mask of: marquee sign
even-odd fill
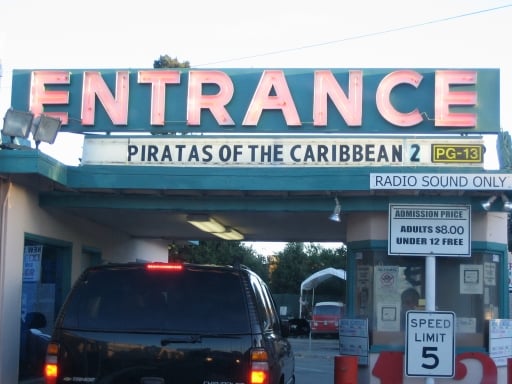
[[[113,69],[105,70],[85,69],[59,70],[13,70],[11,106],[15,109],[29,110],[37,115],[41,113],[60,118],[63,124],[61,131],[78,133],[95,132],[143,132],[155,134],[164,134],[180,132],[223,133],[265,133],[412,134],[495,133],[500,131],[499,102],[499,69],[251,69],[200,70],[196,69]]]
[[[453,155],[445,148],[442,153],[450,153],[444,164],[438,159],[434,160],[437,145],[450,145],[451,148],[484,146],[480,138],[441,139],[354,137],[341,137],[333,134],[328,138],[320,136],[286,136],[264,137],[260,136],[216,137],[200,135],[182,135],[162,138],[150,137],[123,137],[87,136],[84,141],[82,165],[118,165],[203,167],[208,166],[224,167],[245,166],[280,166],[323,167],[364,166],[452,166],[450,159]],[[478,162],[470,158],[465,166],[482,167],[484,161]]]

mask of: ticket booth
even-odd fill
[[[354,318],[368,319],[369,341],[369,366],[362,366],[368,383],[406,383],[412,379],[403,374],[406,355],[406,311],[425,311],[430,288],[434,293],[435,311],[453,311],[455,318],[455,334],[453,376],[457,373],[461,379],[472,370],[468,368],[468,373],[456,372],[456,362],[467,353],[472,357],[465,362],[477,370],[483,367],[494,366],[493,373],[499,370],[492,358],[492,353],[489,349],[489,323],[491,319],[508,318],[508,295],[506,290],[508,254],[507,245],[508,212],[485,212],[478,206],[481,199],[467,199],[467,205],[408,204],[390,204],[388,211],[375,214],[360,215],[348,229],[351,270],[353,274],[353,289],[349,302],[353,304]],[[473,207],[475,212],[460,220],[429,217],[429,213],[444,208],[451,210],[461,208],[466,215]],[[391,230],[395,206],[410,208],[410,218],[399,223],[398,233]],[[430,256],[435,258],[435,276],[429,276],[427,260]],[[440,345],[433,332],[426,336],[436,348]],[[426,255],[421,246],[428,241],[428,249],[433,251],[431,256]],[[404,254],[393,254],[393,241]],[[393,364],[400,374],[391,374]],[[432,243],[445,244],[436,250]],[[431,375],[436,378],[436,367],[432,367]],[[501,375],[505,374],[505,367],[501,366]],[[454,245],[466,243],[464,248]],[[425,360],[429,364],[435,360]],[[404,226],[407,221],[412,223]]]

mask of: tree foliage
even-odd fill
[[[287,243],[284,249],[268,261],[266,257],[260,255],[251,247],[246,246],[242,242],[234,241],[212,240],[208,241],[202,241],[197,245],[183,247],[171,246],[169,250],[170,259],[178,259],[193,263],[227,265],[244,264],[255,272],[271,286],[273,293],[299,294],[301,283],[309,276],[318,271],[329,267],[346,269],[346,250],[345,246],[335,249],[325,248],[318,244]],[[339,295],[345,288],[344,283],[336,279],[329,279],[316,290],[320,294],[334,294]]]
[[[209,264],[227,265],[244,264],[260,276],[263,280],[268,282],[268,266],[264,257],[258,254],[250,247],[245,246],[243,243],[236,241],[210,240],[212,241],[200,241],[198,245],[193,245],[177,251],[181,259],[192,263]]]
[[[166,68],[190,68],[190,64],[189,61],[180,62],[177,58],[173,58],[166,54],[167,55],[160,55],[159,59],[155,60],[153,66],[155,69]]]
[[[271,265],[270,285],[274,293],[288,293],[295,294],[299,293],[301,284],[307,277],[316,272],[329,267],[338,268],[346,268],[346,249],[344,246],[337,249],[328,249],[316,244],[306,245],[302,243],[288,243],[283,251],[279,252]],[[319,292],[327,294],[334,292],[339,293],[344,283],[335,279],[326,281],[319,289]]]

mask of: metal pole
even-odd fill
[[[426,256],[425,263],[425,267],[426,271],[425,276],[426,283],[425,284],[425,307],[426,311],[436,311],[436,256]],[[428,377],[425,380],[425,384],[434,384],[436,379]]]

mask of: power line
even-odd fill
[[[292,52],[336,44],[383,35],[417,28],[429,25],[437,24],[480,14],[492,12],[504,9],[505,8],[512,7],[512,4],[507,4],[502,6],[491,8],[489,8],[467,13],[443,18],[431,20],[425,22],[388,29],[380,31],[357,35],[330,41],[320,43],[285,49],[258,54],[216,61],[198,65],[194,65],[193,67],[198,67],[221,64],[233,61],[247,60],[253,58],[269,56]]]

